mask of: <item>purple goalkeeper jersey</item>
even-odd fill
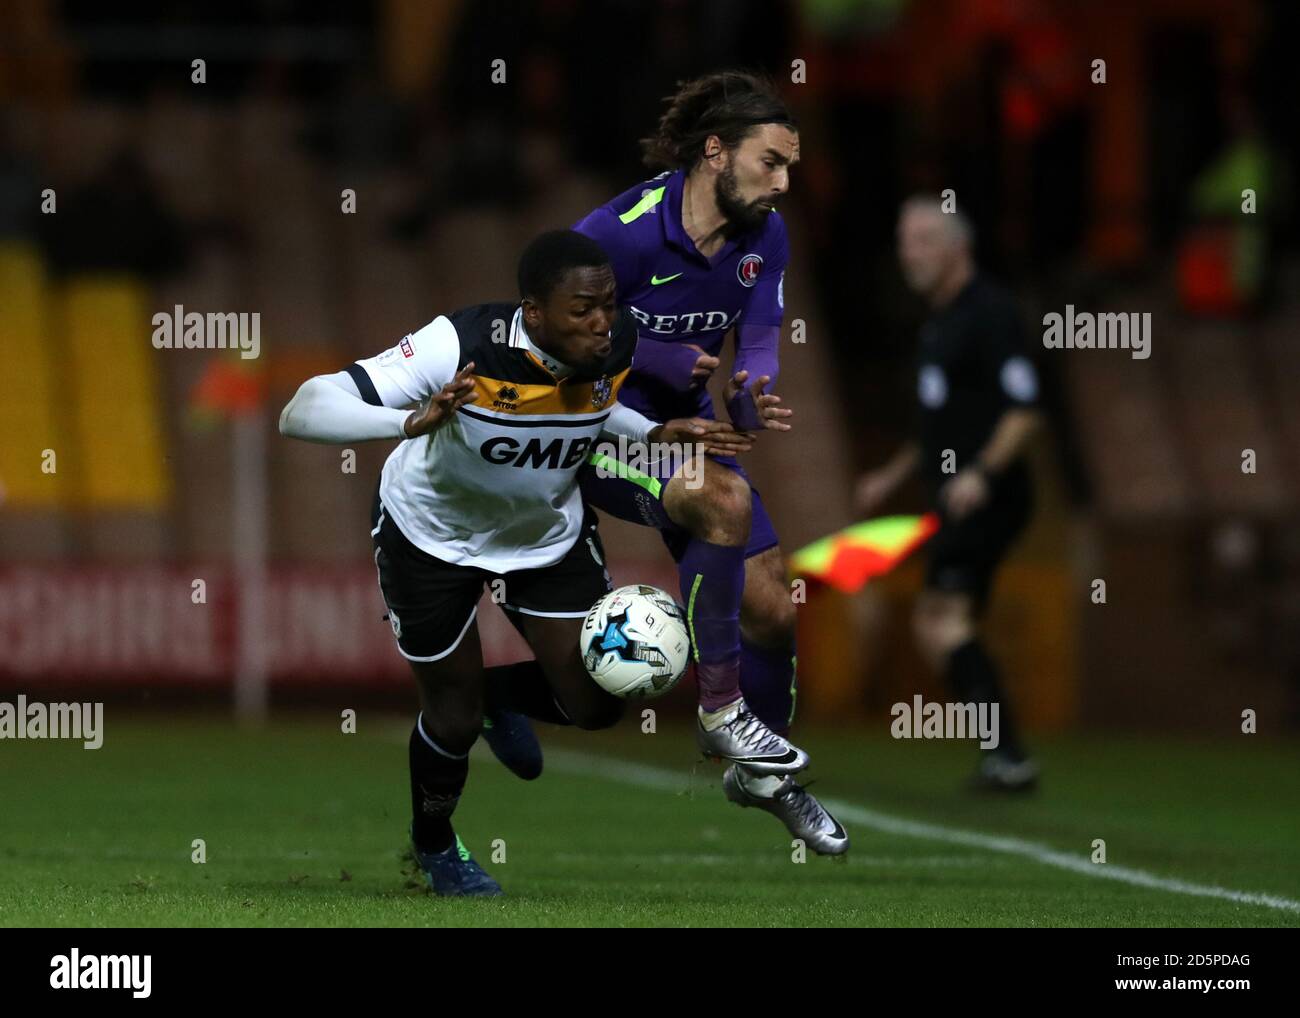
[[[751,381],[763,374],[772,376],[771,393],[777,374],[777,345],[783,317],[783,277],[788,258],[786,231],[780,215],[773,210],[758,229],[729,240],[711,259],[701,255],[682,226],[682,190],[686,171],[667,172],[635,186],[580,220],[573,228],[597,241],[608,255],[615,273],[619,303],[626,304],[639,323],[639,341],[631,373],[620,392],[620,401],[657,421],[690,416],[713,417],[712,401],[703,386],[691,387],[691,371],[698,353],[684,344],[693,344],[718,357],[727,332],[736,327],[737,343],[734,371],[748,370]],[[740,398],[728,408],[738,427],[757,427],[751,400]]]

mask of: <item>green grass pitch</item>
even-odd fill
[[[799,739],[813,755],[817,794],[851,806],[849,859],[793,861],[790,840],[773,817],[724,802],[717,766],[696,761],[689,727],[665,721],[656,735],[643,735],[633,720],[602,734],[543,729],[549,771],[534,784],[519,781],[477,750],[456,824],[467,844],[508,892],[502,899],[462,901],[433,898],[411,880],[401,861],[409,810],[406,773],[406,722],[362,710],[356,735],[341,734],[338,717],[314,716],[243,731],[224,719],[156,718],[126,723],[109,707],[101,750],[64,742],[0,742],[0,926],[514,925],[1299,926],[1300,749],[1254,736],[1196,743],[1148,736],[1037,740],[1045,775],[1042,792],[1024,799],[989,799],[960,791],[974,756],[968,745],[904,742],[844,729],[800,729]],[[1272,896],[1274,906],[1182,892],[1186,887]],[[1107,862],[1090,863],[1094,839],[1105,839]],[[206,863],[192,862],[193,843],[206,843]],[[1137,877],[1105,879],[1106,866]],[[505,862],[492,862],[494,842],[504,847]]]

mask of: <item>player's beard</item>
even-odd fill
[[[758,200],[748,203],[742,200],[733,168],[729,166],[720,173],[715,182],[715,197],[719,210],[727,221],[726,234],[732,237],[758,230],[762,227],[770,210]]]

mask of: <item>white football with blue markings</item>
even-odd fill
[[[684,611],[671,595],[659,588],[641,584],[621,587],[603,596],[587,614],[581,630],[579,648],[588,673],[602,688],[617,696],[630,699],[647,699],[661,696],[676,685],[686,671],[690,658],[690,643]]]

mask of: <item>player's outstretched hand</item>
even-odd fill
[[[692,370],[691,380],[689,384],[689,388],[698,388],[707,384],[712,374],[720,365],[720,359],[706,353],[700,346],[693,344],[682,344],[688,348],[697,351],[699,355]]]
[[[960,519],[968,515],[986,503],[990,494],[988,482],[979,470],[966,469],[957,473],[940,491],[940,498],[944,503],[950,515],[955,519]]]
[[[404,430],[408,438],[414,438],[430,433],[451,420],[460,406],[476,401],[473,378],[474,362],[468,362],[461,371],[424,405],[410,414],[404,424]]]
[[[780,406],[781,400],[779,396],[763,393],[764,388],[772,379],[764,374],[748,384],[749,372],[741,369],[730,379],[726,388],[725,401],[732,410],[733,420],[737,427],[745,431],[762,429],[782,431],[790,431],[792,426],[784,421],[793,415],[793,411]],[[746,396],[752,405],[746,405],[742,393]]]
[[[735,430],[729,422],[696,417],[670,420],[651,430],[649,437],[651,441],[677,445],[699,445],[706,455],[729,456],[749,451],[753,445],[753,436]]]

